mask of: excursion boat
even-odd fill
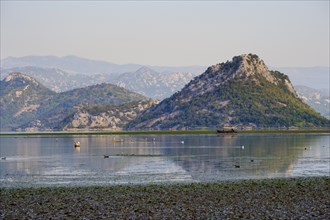
[[[217,130],[217,133],[223,134],[224,132],[224,134],[231,133],[236,133],[238,132],[233,129],[227,130],[222,129],[224,130]]]

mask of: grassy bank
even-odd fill
[[[255,180],[249,180],[232,182],[156,185],[132,185],[67,188],[39,188],[17,189],[1,189],[0,218],[5,219],[47,219],[51,218],[62,219],[180,219],[231,219],[235,218],[262,219],[330,219],[330,177],[318,177],[316,178],[279,179]]]
[[[70,135],[186,135],[209,134],[217,134],[216,130],[189,130],[187,131],[85,131],[63,132],[24,132],[4,133],[0,133],[0,136],[48,136],[55,135],[59,136]],[[330,129],[319,129],[315,130],[253,130],[239,131],[233,134],[283,134],[316,133],[330,133]],[[221,135],[229,135],[227,134],[218,134]],[[231,133],[228,134],[231,135]]]

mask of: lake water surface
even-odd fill
[[[38,136],[30,137],[16,136],[0,137],[0,157],[7,157],[0,160],[0,181],[1,187],[62,186],[75,186],[98,185],[159,183],[180,182],[204,182],[228,180],[291,177],[330,176],[330,159],[329,134],[237,134],[233,135],[124,135],[56,136]],[[73,144],[76,140],[81,142],[81,148],[75,148]]]

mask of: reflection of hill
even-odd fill
[[[305,146],[317,146],[321,136],[304,134],[298,135],[276,135],[249,135],[199,136],[171,136],[167,135],[153,136],[124,136],[116,137],[115,139],[123,138],[124,142],[114,142],[108,136],[97,140],[99,145],[107,145],[106,149],[100,148],[103,152],[98,154],[123,155],[134,155],[132,156],[118,157],[112,158],[103,165],[112,170],[129,172],[129,170],[145,169],[141,172],[147,172],[158,169],[166,173],[166,165],[160,168],[156,167],[166,158],[168,170],[175,165],[170,165],[170,161],[178,165],[191,175],[195,176],[202,175],[208,175],[253,176],[259,176],[269,177],[289,174],[292,170],[300,157],[310,149],[305,150]],[[87,144],[91,147],[90,153],[95,152],[96,144],[91,141]],[[240,169],[235,169],[235,164],[240,164]],[[184,140],[184,144],[180,143]],[[146,163],[150,163],[147,167]]]
[[[191,149],[189,153],[196,154],[195,157],[185,155],[181,149],[170,148],[168,153],[179,155],[172,160],[189,172],[198,175],[202,173],[206,175],[211,174],[235,176],[244,176],[251,177],[255,176],[274,177],[278,175],[289,175],[297,161],[305,152],[309,150],[309,146],[313,146],[317,149],[320,136],[313,136],[312,135],[275,135],[271,136],[257,135],[237,135],[230,138],[226,137],[219,137],[217,146],[205,145],[209,147],[198,149]],[[235,169],[235,164],[240,164],[240,169]],[[244,144],[244,149],[240,148]],[[306,145],[307,149],[305,150]]]

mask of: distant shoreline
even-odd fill
[[[311,129],[307,130],[250,130],[238,131],[234,133],[224,133],[226,134],[217,133],[216,130],[198,130],[176,131],[73,131],[56,131],[50,132],[52,131],[42,132],[4,132],[0,133],[0,136],[55,136],[76,135],[80,135],[78,136],[85,135],[201,135],[205,134],[206,135],[210,134],[219,135],[225,135],[248,134],[289,134],[312,133],[330,133],[330,129]]]

